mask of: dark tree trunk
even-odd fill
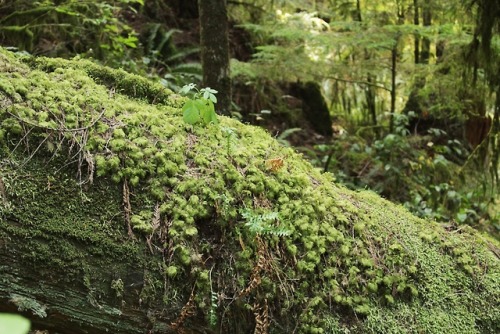
[[[320,86],[314,82],[308,82],[304,84],[300,83],[293,84],[291,88],[291,93],[302,100],[302,110],[305,118],[311,125],[316,132],[325,136],[331,136],[333,132],[332,129],[332,122],[329,110],[321,92]]]
[[[424,37],[422,43],[422,47],[420,59],[420,62],[424,64],[428,64],[429,62],[430,55],[431,41],[428,37]],[[422,12],[423,18],[423,23],[424,27],[428,27],[432,25],[432,21],[431,0],[425,0],[424,3]]]
[[[415,64],[418,64],[420,60],[420,37],[418,33],[414,34],[414,58]],[[418,0],[414,0],[413,2],[414,6],[414,24],[415,26],[419,26],[420,22],[419,21],[419,7]]]
[[[362,21],[361,8],[360,0],[357,0],[356,5],[356,20],[360,22]]]
[[[396,105],[397,87],[396,83],[397,69],[398,51],[398,47],[399,41],[401,37],[401,33],[398,32],[395,37],[394,45],[391,51],[391,97],[390,118],[389,131],[392,133],[394,129],[394,116],[396,112]],[[403,25],[405,18],[403,7],[402,5],[398,0],[397,5],[398,3],[397,9],[398,25]]]
[[[436,62],[438,62],[439,63],[441,61],[445,51],[445,47],[446,45],[444,40],[441,40],[437,42],[436,47]]]
[[[377,125],[376,101],[376,95],[374,87],[370,84],[376,80],[371,73],[367,73],[367,80],[368,84],[365,89],[366,105],[369,115],[371,118],[373,125]],[[356,5],[356,10],[355,19],[360,22],[362,22],[362,16],[360,0],[357,0]],[[370,54],[366,48],[364,54],[365,60],[370,60]]]
[[[229,49],[228,26],[226,0],[199,0],[198,2],[200,19],[201,53],[203,72],[203,85],[214,89],[218,91],[216,109],[222,113],[228,115],[230,111],[231,101],[231,87],[229,61]]]
[[[489,133],[490,137],[491,148],[492,154],[491,161],[492,159],[492,168],[490,168],[494,183],[497,189],[500,185],[500,177],[499,173],[500,159],[500,139],[499,141],[500,133],[500,86],[497,87],[495,106],[495,109],[493,117],[491,132]]]
[[[398,47],[399,35],[396,39],[396,41],[391,53],[392,56],[391,59],[392,64],[391,69],[391,97],[390,120],[390,132],[393,132],[394,126],[394,115],[396,111],[396,88],[397,63]]]
[[[366,93],[367,107],[372,120],[372,123],[375,127],[377,124],[376,101],[376,99],[375,90],[373,86],[374,85],[367,85],[366,89]],[[373,82],[371,74],[367,76],[367,80],[368,84]]]

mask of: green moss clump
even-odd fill
[[[30,160],[17,162],[26,166],[19,172],[2,165],[9,192],[20,175],[27,187],[12,198],[12,207],[0,203],[2,217],[16,217],[22,224],[14,229],[5,218],[0,223],[0,232],[61,235],[51,246],[38,245],[32,260],[74,270],[85,265],[86,259],[75,251],[74,240],[95,246],[95,253],[131,251],[145,268],[144,285],[139,295],[143,303],[155,304],[159,301],[178,309],[179,297],[186,303],[192,291],[202,318],[228,332],[250,331],[255,315],[272,317],[274,332],[334,333],[346,331],[388,333],[420,332],[431,333],[493,333],[498,331],[500,321],[499,260],[490,249],[499,245],[467,228],[453,234],[432,223],[415,218],[404,209],[389,203],[369,192],[353,192],[334,184],[331,176],[319,173],[291,149],[282,147],[263,130],[221,116],[220,125],[190,127],[183,123],[180,107],[183,99],[143,78],[99,66],[87,61],[38,58],[19,58],[0,50],[0,130],[2,161],[15,160],[20,149],[30,153]],[[68,192],[82,196],[77,200],[112,207],[111,214],[104,207],[92,213],[78,206],[63,209],[54,202]],[[43,197],[43,175],[54,178],[52,183],[64,188],[53,196]],[[114,240],[127,239],[127,224],[138,243],[126,242],[120,248]],[[41,197],[38,206],[25,206],[31,192]],[[76,172],[77,179],[50,172],[62,168]],[[50,214],[87,218],[55,221]],[[105,288],[120,291],[118,277]],[[26,170],[36,170],[37,180],[32,180]],[[96,224],[89,224],[88,217],[93,217]]]

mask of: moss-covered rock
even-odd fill
[[[491,333],[500,331],[500,273],[498,243],[468,228],[444,227],[421,219],[369,192],[353,192],[335,184],[331,175],[319,173],[291,149],[283,147],[263,130],[221,116],[219,125],[191,126],[183,123],[180,107],[185,99],[146,79],[84,61],[23,57],[0,50],[0,259],[0,300],[30,312],[38,327],[55,328],[60,332],[120,332],[175,331],[183,328],[193,332],[262,333]]]

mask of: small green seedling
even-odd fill
[[[217,101],[216,95],[217,91],[208,87],[198,90],[195,84],[191,83],[182,87],[179,93],[185,95],[189,93],[190,91],[195,90],[194,96],[186,101],[182,109],[183,113],[183,121],[191,125],[194,125],[201,122],[205,125],[212,123],[217,124],[218,122],[214,106]]]

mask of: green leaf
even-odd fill
[[[457,216],[457,221],[458,219],[459,223],[463,223],[465,222],[467,218],[467,214],[465,213],[458,213]]]
[[[200,120],[200,111],[198,106],[196,102],[198,100],[187,100],[182,109],[183,113],[183,120],[187,123],[191,125],[193,125],[199,122]]]
[[[22,316],[15,314],[0,314],[0,333],[19,334],[27,334],[30,329],[30,321]]]
[[[210,102],[217,103],[217,99],[215,95],[213,94],[209,94],[209,99],[212,101]]]
[[[207,102],[204,102],[204,106],[200,111],[201,116],[205,125],[207,125],[211,122],[217,123],[217,119],[215,111],[213,102],[210,100],[204,100]]]
[[[217,124],[219,123],[218,120],[217,115],[215,111],[216,110],[212,111],[210,115],[211,117],[210,122],[215,123],[213,124]]]
[[[137,47],[138,39],[137,37],[130,35],[126,37],[119,36],[115,39],[118,43],[122,44],[131,48],[135,48]],[[117,33],[119,32],[114,30],[118,29],[115,27],[117,26],[109,25],[110,29],[113,32]]]
[[[197,86],[193,83],[192,83],[185,85],[180,89],[179,94],[185,95],[186,94],[190,91],[196,87]]]
[[[208,87],[204,88],[199,91],[203,94],[203,97],[204,99],[212,101],[213,103],[217,103],[217,99],[215,95],[216,93],[217,95],[218,91],[210,88]]]
[[[296,132],[302,131],[302,129],[300,128],[288,128],[280,134],[277,138],[279,141],[280,139],[283,140],[287,138],[287,137]]]

